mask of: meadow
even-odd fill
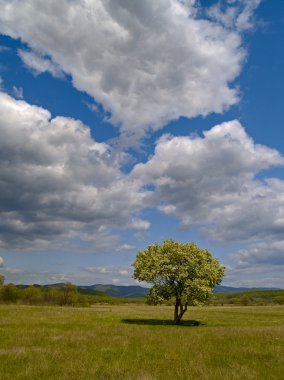
[[[0,305],[0,380],[51,379],[79,379],[151,380],[184,379],[221,380],[248,379],[279,380],[284,378],[284,306],[253,306],[190,307],[181,326],[174,326],[171,321],[173,312],[172,307],[166,306],[128,305],[95,305],[91,308],[81,308],[46,306]]]

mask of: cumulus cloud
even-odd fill
[[[151,200],[163,213],[176,215],[182,222],[183,228],[189,228],[194,225],[200,225],[207,236],[216,241],[243,241],[254,239],[283,236],[284,230],[284,181],[271,178],[260,179],[256,177],[260,172],[273,166],[284,165],[284,159],[278,151],[261,145],[255,144],[238,121],[231,121],[214,127],[210,130],[205,132],[203,137],[194,136],[182,137],[164,136],[158,142],[153,156],[146,164],[138,163],[131,174],[134,179],[139,179],[145,184],[151,184],[155,186]]]
[[[129,174],[122,174],[121,167],[124,157],[112,151],[108,144],[98,143],[91,138],[89,129],[77,120],[60,117],[52,118],[47,110],[13,98],[0,92],[0,246],[7,249],[44,248],[53,244],[73,243],[84,241],[92,251],[132,251],[135,247],[123,242],[112,230],[121,228],[148,229],[149,222],[138,217],[144,209],[150,207],[157,208],[163,213],[177,216],[185,229],[197,226],[202,229],[206,237],[220,242],[251,241],[251,245],[234,255],[237,266],[281,261],[283,244],[282,238],[284,230],[284,180],[266,177],[262,172],[274,166],[284,165],[284,159],[279,152],[262,145],[255,144],[238,121],[231,121],[214,127],[200,136],[175,137],[167,135],[158,140],[154,154],[144,163],[137,164]]]
[[[239,1],[231,1],[230,9],[234,11],[235,28],[221,20],[216,11],[213,17],[202,17],[196,1],[164,0],[129,1],[125,0],[82,0],[78,1],[60,0],[39,0],[15,1],[0,0],[1,11],[0,18],[0,32],[15,38],[21,38],[33,51],[20,51],[19,53],[25,64],[38,72],[48,71],[57,77],[59,69],[71,75],[75,87],[88,93],[104,106],[105,110],[111,113],[111,122],[121,126],[123,132],[131,135],[142,136],[148,128],[156,129],[181,116],[190,117],[223,111],[238,101],[237,90],[230,85],[240,72],[245,55],[243,50],[240,31],[246,28],[251,19],[251,15],[259,1],[245,1],[246,7],[238,7]]]
[[[280,265],[284,265],[284,240],[278,241],[270,241],[262,242],[258,244],[251,247],[248,247],[239,251],[232,256],[237,266],[238,267],[243,268],[250,267],[254,265],[267,265],[267,264],[279,266]]]
[[[102,247],[114,239],[116,246],[121,245],[116,237],[110,237],[110,228],[149,228],[149,223],[140,219],[138,213],[142,206],[145,195],[134,181],[130,181],[120,170],[120,164],[123,157],[112,152],[107,144],[95,142],[91,137],[89,129],[80,122],[70,118],[60,117],[52,118],[48,111],[20,100],[16,100],[4,93],[0,93],[0,178],[0,246],[8,248],[44,247],[51,242],[64,239],[71,240],[81,239],[95,243]]]

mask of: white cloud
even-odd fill
[[[4,261],[2,257],[0,255],[0,267],[3,267],[4,265]]]
[[[117,249],[117,251],[131,251],[135,250],[135,246],[128,244],[124,244],[120,245]]]
[[[133,270],[128,267],[122,267],[118,265],[113,266],[91,266],[83,268],[85,273],[81,276],[88,280],[89,283],[102,284],[116,283],[122,285],[127,285],[134,284],[134,280],[132,278],[133,274]]]
[[[13,98],[4,93],[0,93],[0,195],[0,244],[2,248],[31,249],[62,245],[65,241],[71,246],[83,242],[81,249],[87,248],[93,252],[102,251],[114,252],[131,250],[135,247],[121,241],[118,235],[113,234],[112,229],[127,228],[148,229],[149,222],[138,218],[141,211],[148,207],[155,207],[167,214],[177,215],[185,229],[196,225],[202,228],[207,238],[223,242],[242,241],[250,242],[251,245],[236,253],[235,258],[238,267],[248,265],[270,265],[282,259],[284,223],[284,181],[276,178],[265,178],[263,171],[271,167],[284,164],[284,160],[278,151],[254,143],[239,122],[233,121],[218,125],[205,132],[203,137],[193,136],[182,137],[164,136],[158,141],[153,156],[144,164],[137,164],[129,174],[122,174],[120,166],[124,156],[113,152],[107,144],[97,143],[91,138],[89,129],[78,121],[69,118],[57,117],[52,119],[48,111]],[[123,276],[125,268],[120,268],[112,277]],[[154,190],[142,191],[143,188],[151,188],[149,184],[154,186]]]
[[[38,75],[44,72],[48,72],[55,77],[60,78],[64,77],[64,74],[60,67],[54,63],[53,63],[51,59],[43,57],[38,53],[33,52],[31,51],[27,51],[20,49],[19,48],[18,53],[18,54],[26,66],[31,69],[34,74],[34,75]]]
[[[0,18],[0,32],[25,41],[33,51],[20,51],[20,55],[26,64],[38,72],[48,71],[57,76],[59,68],[72,76],[74,87],[88,93],[107,110],[111,112],[111,122],[122,126],[122,131],[137,137],[142,136],[148,128],[158,129],[171,120],[183,116],[190,117],[223,111],[238,101],[238,93],[230,84],[239,75],[245,54],[241,46],[241,35],[236,29],[242,29],[250,22],[252,10],[257,6],[257,0],[252,1],[253,6],[249,6],[249,2],[241,9],[235,4],[234,17],[238,19],[238,26],[234,29],[228,28],[219,20],[202,19],[196,1],[162,0],[131,1],[127,0],[82,0],[78,1],[60,0],[39,0],[15,1],[0,0],[1,11]]]
[[[13,86],[12,89],[13,94],[16,99],[23,99],[24,95],[23,97],[23,88],[21,87],[17,88],[19,87]]]
[[[16,268],[12,268],[8,267],[4,269],[4,273],[6,274],[17,275],[22,273],[23,271],[22,269]]]
[[[118,273],[122,276],[131,276],[131,274],[129,270],[123,269],[125,270],[119,270]]]
[[[44,270],[35,270],[35,271],[23,269],[12,267],[3,268],[2,272],[5,278],[5,283],[10,283],[11,282],[15,284],[41,284],[41,285],[58,283],[63,282],[71,282],[79,284],[81,282],[76,282],[73,280],[77,280],[75,273],[60,273],[52,271]],[[78,280],[83,280],[79,276]]]
[[[147,228],[150,223],[140,220],[138,214],[143,204],[145,193],[140,191],[137,183],[128,179],[120,170],[120,163],[124,156],[112,152],[109,145],[95,142],[91,137],[89,129],[78,121],[69,118],[59,117],[52,119],[49,111],[12,98],[4,93],[0,93],[0,179],[0,246],[20,248],[47,247],[51,242],[84,240],[102,249],[122,245],[118,238],[110,234],[111,228]]]
[[[224,27],[238,30],[240,32],[250,29],[254,26],[253,18],[255,9],[258,7],[262,0],[244,0],[240,1],[236,0],[228,0],[225,6],[220,0],[209,8],[207,13],[210,17],[210,18],[223,25]]]
[[[120,284],[120,281],[122,281],[118,278],[113,278],[111,282],[114,284]]]
[[[6,52],[10,50],[10,48],[6,46],[0,45],[0,53]]]
[[[248,247],[239,251],[233,255],[234,260],[238,268],[243,268],[250,267],[256,265],[277,265],[275,266],[284,265],[284,239],[279,241],[270,241],[262,242],[253,246]]]
[[[284,234],[284,181],[278,179],[268,178],[262,180],[255,178],[260,172],[273,166],[284,165],[284,159],[278,151],[261,145],[255,144],[245,131],[238,121],[231,121],[217,126],[204,133],[204,137],[193,136],[183,137],[164,136],[158,142],[153,156],[146,164],[138,163],[131,174],[132,178],[139,179],[144,184],[151,184],[155,186],[151,201],[155,205],[164,213],[176,215],[182,222],[183,227],[188,228],[194,225],[198,225],[203,228],[206,237],[219,241],[244,241],[252,239],[275,238]]]
[[[223,284],[237,287],[242,286],[250,288],[262,287],[271,288],[280,288],[284,289],[284,279],[283,274],[284,266],[282,265],[277,266],[268,263],[260,265],[252,264],[250,266],[242,267],[238,267],[226,270],[226,273]]]

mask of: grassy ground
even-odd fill
[[[180,379],[187,380],[195,379],[204,380],[244,380],[248,379],[279,380],[284,379],[284,307],[218,307],[192,308],[187,312],[183,325],[175,326],[168,323],[174,313],[171,307],[154,307],[138,305],[127,305],[115,306],[99,305],[92,308],[67,308],[53,307],[0,305],[0,380],[50,379],[59,380],[101,379],[128,380]]]

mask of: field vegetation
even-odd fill
[[[90,308],[46,306],[0,305],[0,371],[2,380],[54,379],[143,380],[192,379],[213,380],[252,380],[279,380],[283,378],[284,362],[284,306],[278,306],[254,307],[256,306],[190,307],[186,316],[179,326],[172,324],[172,307],[167,306],[129,305],[101,305],[97,304]]]

